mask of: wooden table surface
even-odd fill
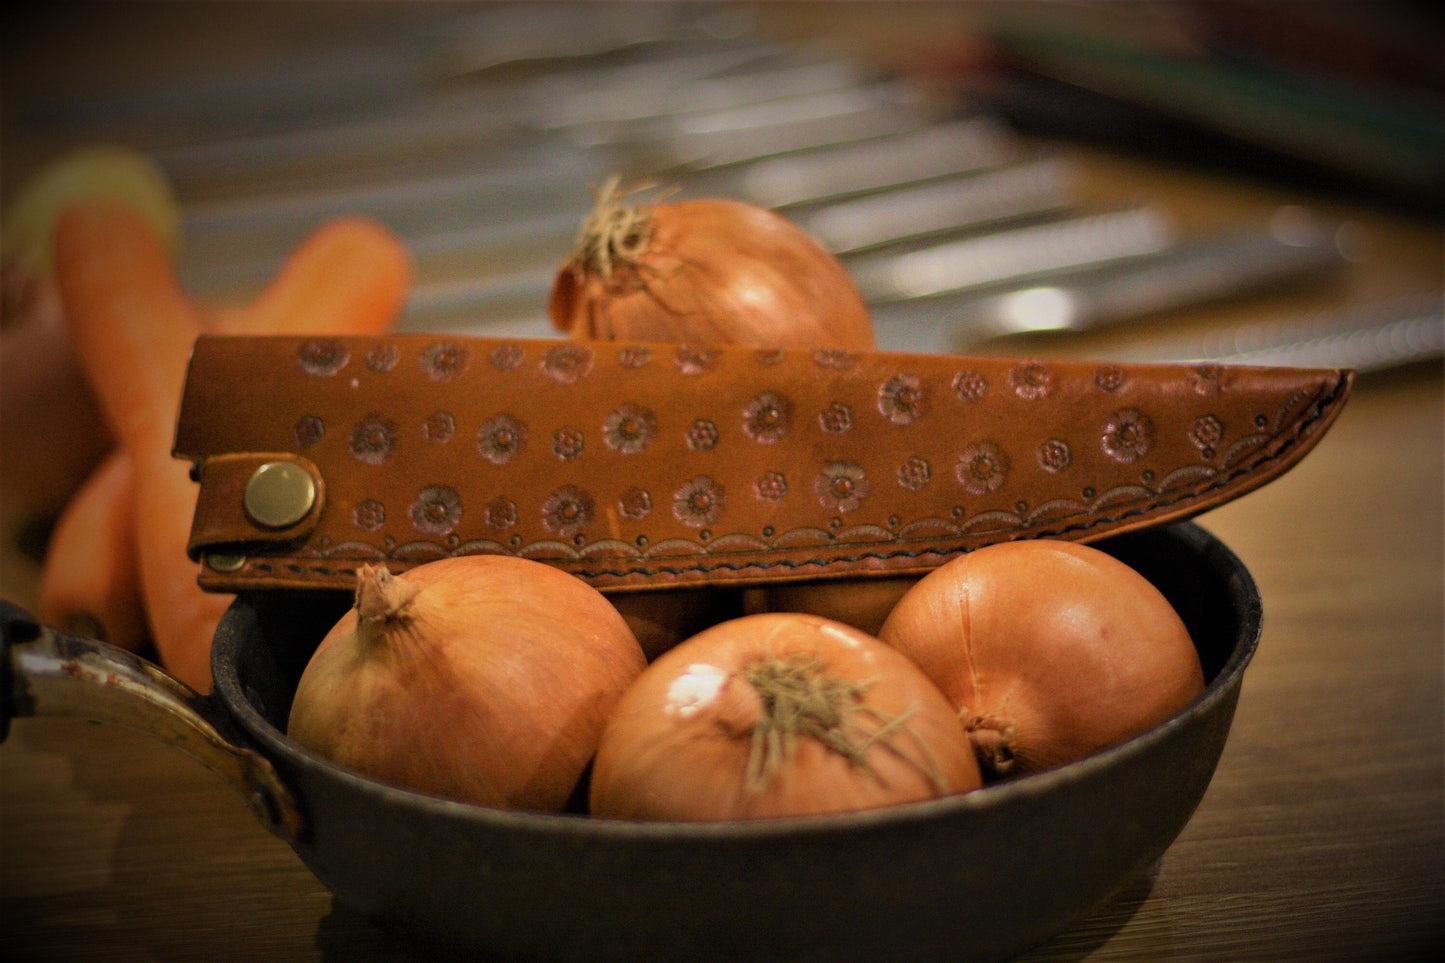
[[[1439,365],[1425,364],[1364,378],[1333,430],[1301,465],[1273,484],[1201,517],[1251,568],[1265,601],[1265,636],[1246,678],[1233,732],[1202,806],[1154,871],[1076,927],[1024,957],[1028,961],[1400,961],[1432,958],[1445,944],[1445,746],[1442,473],[1442,379]],[[17,719],[0,751],[0,957],[11,960],[211,961],[401,961],[420,957],[335,901],[285,844],[264,831],[222,780],[163,743],[129,731],[74,720]],[[1393,293],[1440,288],[1442,261],[1440,225],[1352,201],[1067,146],[1085,164],[1087,190],[1104,199],[1128,190],[1162,204],[1186,222],[1269,212],[1280,204],[1303,203],[1350,222],[1373,238],[1370,252],[1338,283],[1182,314],[1170,324],[1204,326],[1297,310],[1340,309]],[[32,606],[39,569],[12,543],[14,512],[7,512],[0,595]],[[1116,332],[1089,340],[1028,349],[1103,355],[1135,335]]]

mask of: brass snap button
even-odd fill
[[[269,462],[258,467],[247,483],[243,499],[244,510],[252,522],[263,528],[279,529],[291,526],[305,518],[315,503],[316,495],[315,481],[305,469],[290,462]]]
[[[206,565],[213,571],[220,573],[232,573],[240,570],[247,561],[246,556],[240,555],[210,553],[205,556]]]

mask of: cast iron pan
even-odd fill
[[[147,730],[196,755],[239,787],[265,824],[286,840],[341,903],[435,952],[482,960],[904,960],[997,961],[1018,954],[1067,928],[1151,867],[1186,825],[1210,782],[1229,732],[1244,672],[1262,629],[1260,601],[1252,577],[1233,553],[1199,526],[1186,523],[1098,543],[1154,581],[1179,611],[1199,648],[1208,682],[1205,692],[1175,717],[1126,743],[1067,766],[955,797],[844,816],[704,824],[652,824],[492,810],[394,789],[337,767],[286,739],[284,726],[296,680],[318,640],[349,603],[348,597],[278,592],[243,595],[231,606],[214,639],[212,696],[199,697],[149,664],[108,646],[39,627],[10,605],[5,612],[4,725],[12,715],[78,715]]]

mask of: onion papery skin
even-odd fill
[[[1198,654],[1181,619],[1158,590],[1134,570],[1100,550],[1068,541],[1038,540],[993,544],[956,558],[928,574],[896,604],[879,636],[917,664],[954,704],[975,745],[985,776],[991,779],[1034,772],[1079,759],[1141,733],[1184,708],[1205,686]]]
[[[543,811],[562,811],[577,787],[615,703],[646,666],[641,649],[623,619],[599,592],[572,576],[539,562],[503,556],[466,556],[434,561],[392,577],[378,567],[363,567],[356,603],[323,639],[301,676],[288,724],[289,737],[326,758],[385,783],[454,800],[501,808]],[[358,610],[379,611],[365,582],[378,577],[388,582],[388,599],[411,597],[387,618],[362,619]]]
[[[817,815],[868,809],[975,789],[983,782],[970,746],[950,704],[918,668],[878,640],[841,623],[802,614],[774,613],[741,617],[707,629],[660,656],[624,695],[603,735],[590,780],[590,812],[594,817],[642,820],[703,821]],[[758,756],[753,743],[767,711],[749,672],[776,666],[814,671],[831,685],[854,687],[858,698],[832,731],[858,751],[851,756],[802,731],[795,736],[792,752]]]
[[[766,347],[868,349],[876,344],[866,303],[841,262],[797,224],[766,208],[730,199],[687,200],[627,208],[608,189],[584,228],[575,254],[558,272],[549,295],[548,310],[555,328],[577,338],[749,345]],[[615,238],[605,235],[620,224],[626,225]]]
[[[890,576],[826,581],[782,582],[745,589],[743,598],[744,610],[747,614],[766,612],[796,612],[816,615],[844,623],[871,635],[877,635],[895,605],[920,579],[915,576]]]

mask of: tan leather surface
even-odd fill
[[[1302,458],[1339,413],[1354,380],[1350,371],[1108,363],[570,341],[525,341],[395,335],[344,339],[202,337],[195,346],[178,428],[176,454],[198,464],[201,493],[190,549],[198,557],[231,556],[224,572],[203,563],[201,581],[207,588],[352,587],[357,564],[382,560],[398,570],[446,555],[479,552],[515,554],[552,563],[606,590],[921,572],[982,544],[1027,536],[1087,540],[1192,516],[1268,482]],[[298,524],[272,531],[252,523],[241,503],[250,470],[283,455],[309,467],[323,496]]]

